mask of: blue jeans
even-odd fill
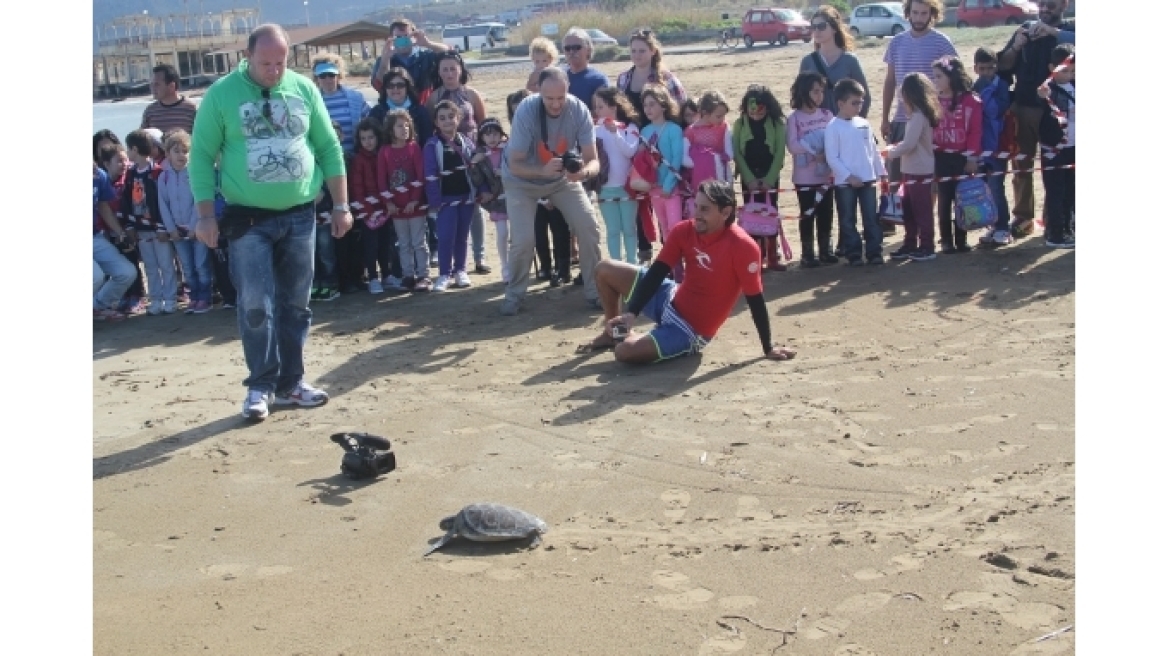
[[[183,239],[173,243],[180,262],[184,278],[191,289],[191,301],[205,301],[209,303],[212,298],[213,269],[210,250],[201,241],[195,240]]]
[[[339,287],[339,280],[337,266],[336,245],[329,224],[322,224],[321,229],[315,231],[315,274],[311,287],[329,287],[335,289]]]
[[[308,306],[314,269],[313,252],[316,233],[327,232],[327,225],[317,232],[312,207],[278,215],[252,227],[241,237],[230,241],[229,258],[232,280],[237,290],[237,320],[249,375],[243,384],[249,388],[269,392],[284,392],[292,390],[302,381],[304,372],[303,349],[307,339],[312,313]]]
[[[1005,174],[987,175],[986,180],[991,192],[996,207],[997,219],[993,230],[1000,231],[1009,230],[1010,216],[1008,203],[1005,191]],[[992,158],[983,161],[981,168],[982,173],[1001,173],[1007,171],[1007,160]]]
[[[882,255],[883,233],[877,218],[877,195],[875,185],[869,183],[862,187],[840,186],[835,187],[836,204],[845,255],[850,262],[861,257],[862,250],[869,260]],[[864,237],[862,242],[857,227],[857,203],[862,219]]]
[[[135,280],[139,270],[114,246],[104,234],[94,234],[93,239],[94,289],[93,309],[115,309],[123,295]]]

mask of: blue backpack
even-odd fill
[[[981,179],[966,179],[959,182],[956,189],[956,203],[955,222],[958,227],[966,231],[971,231],[992,226],[997,222],[997,216],[996,205],[992,197],[991,191],[985,181]]]

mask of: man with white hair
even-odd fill
[[[562,43],[562,48],[565,53],[567,63],[566,70],[568,82],[568,92],[583,102],[588,109],[592,108],[592,96],[597,89],[612,85],[604,73],[589,64],[594,49],[591,38],[586,31],[580,28],[571,28],[566,34]]]

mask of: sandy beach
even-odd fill
[[[93,328],[93,652],[100,654],[765,654],[844,655],[1074,653],[1075,631],[1035,640],[1075,623],[1075,252],[1049,250],[1034,236],[1008,248],[863,269],[832,266],[763,276],[775,340],[799,350],[794,362],[765,362],[744,301],[701,356],[640,368],[617,364],[610,352],[576,357],[572,348],[596,334],[601,316],[585,306],[581,287],[533,285],[520,316],[497,316],[503,288],[497,273],[472,277],[474,288],[421,297],[357,294],[316,305],[306,358],[309,378],[333,396],[324,408],[276,411],[264,424],[246,425],[239,415],[245,372],[234,312],[137,318]],[[692,94],[716,85],[736,103],[750,81],[764,79],[784,103],[804,46],[666,58]],[[550,526],[541,546],[455,542],[423,560],[441,518],[480,500],[510,504],[540,516]],[[352,484],[338,472],[342,452],[328,437],[337,431],[367,431],[391,439],[399,468],[373,482]],[[488,113],[504,117],[503,98],[523,81],[514,72],[482,70],[472,83],[488,97]],[[876,97],[872,118],[878,120],[883,47],[859,50]],[[627,64],[600,65],[613,79]]]

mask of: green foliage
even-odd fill
[[[591,59],[591,63],[602,63],[623,60],[623,52],[620,47],[611,45],[597,46],[593,52]]]

